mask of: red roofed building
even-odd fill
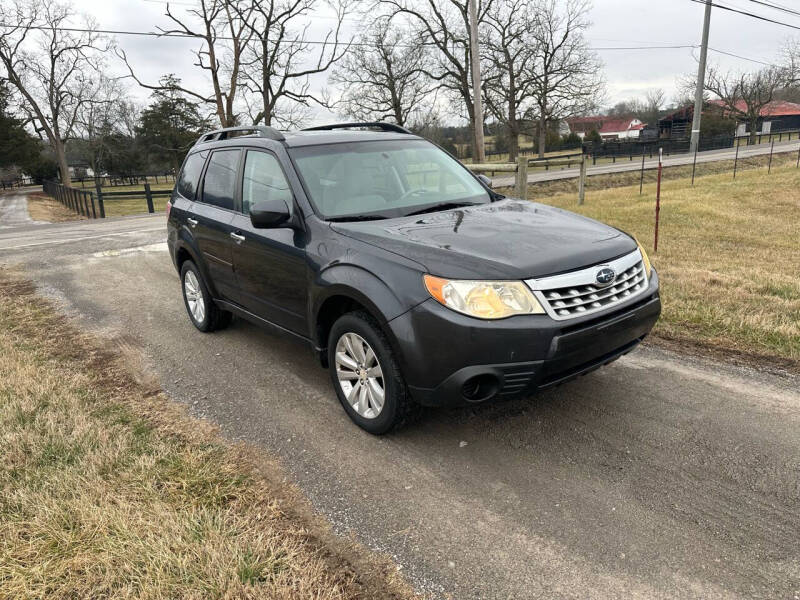
[[[757,133],[764,133],[777,132],[800,129],[800,104],[784,101],[772,101],[761,109],[757,129]],[[688,106],[670,113],[659,120],[659,127],[662,138],[683,138],[689,136],[693,114],[693,106]],[[749,131],[749,124],[739,115],[729,114],[737,120],[736,136],[745,136]],[[728,115],[730,111],[725,111],[725,103],[718,99],[710,101],[704,111],[704,115],[709,110],[714,109]],[[739,111],[746,112],[746,102],[739,101],[736,106]]]
[[[615,139],[638,138],[641,130],[646,126],[643,122],[634,117],[616,117],[591,116],[587,117],[577,117],[566,120],[571,132],[576,134],[582,138],[588,133],[593,130],[597,130],[601,137],[605,139]]]

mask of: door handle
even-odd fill
[[[230,232],[230,237],[235,240],[237,244],[240,244],[246,239],[244,235],[241,235],[234,232]]]
[[[198,221],[194,219],[191,218],[187,218],[187,221],[192,228],[196,227],[196,226],[198,223]]]

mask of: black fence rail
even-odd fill
[[[49,181],[43,182],[43,192],[52,197],[68,208],[88,218],[104,218],[105,214],[102,199],[98,198],[98,202],[96,206],[94,195],[91,191],[66,186],[57,182]]]
[[[175,182],[175,173],[157,173],[155,174],[115,175],[114,176],[76,177],[71,177],[71,183],[79,183],[82,187],[86,187],[88,183],[94,188],[98,183],[103,187],[115,187],[137,185],[141,185],[145,183],[153,183],[157,185]]]
[[[141,190],[136,190],[114,191],[109,192],[104,190],[100,182],[96,180],[95,185],[95,191],[102,207],[107,200],[140,199],[144,199],[148,213],[155,213],[153,199],[157,197],[168,197],[172,195],[172,190],[152,190],[149,183],[144,183]]]

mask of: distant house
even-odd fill
[[[68,166],[71,178],[79,179],[86,178],[90,178],[94,177],[94,172],[87,162],[77,161],[69,161]]]
[[[758,124],[758,133],[764,133],[777,132],[800,129],[800,104],[783,101],[774,101],[764,106],[760,112]],[[682,139],[689,137],[693,116],[693,106],[689,105],[672,112],[659,120],[659,133],[661,138]],[[736,136],[745,136],[749,131],[749,125],[741,117],[737,116]],[[703,111],[714,110],[725,113],[724,104],[721,100],[712,100]],[[737,109],[742,111],[746,110],[746,105],[743,100],[737,103]]]
[[[576,134],[583,139],[586,134],[593,130],[597,131],[603,139],[620,139],[639,138],[641,130],[646,126],[642,121],[634,117],[618,117],[590,116],[588,117],[578,117],[566,120],[571,132]]]

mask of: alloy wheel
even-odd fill
[[[349,405],[362,417],[369,419],[374,419],[380,414],[383,408],[385,399],[385,386],[382,369],[376,354],[367,341],[356,333],[344,333],[338,340],[335,351],[336,374],[342,391]]]
[[[206,312],[204,299],[199,281],[196,275],[192,270],[187,270],[184,279],[184,291],[188,307],[191,315],[196,323],[202,323],[205,317]]]

